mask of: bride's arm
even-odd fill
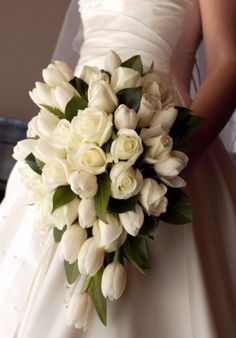
[[[206,75],[192,104],[191,109],[197,114],[204,117],[205,121],[193,135],[193,140],[199,144],[205,149],[208,145],[218,134],[224,126],[234,110],[236,103],[236,23],[235,19],[236,9],[236,0],[199,0],[201,13],[203,37],[205,45]]]

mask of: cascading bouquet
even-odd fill
[[[30,94],[32,99],[41,109],[38,115],[29,122],[27,134],[28,138],[19,142],[14,149],[13,158],[26,164],[20,166],[22,180],[30,191],[32,207],[35,211],[34,223],[41,232],[46,232],[52,229],[55,241],[60,243],[60,253],[63,258],[68,285],[74,285],[78,277],[82,278],[83,282],[79,291],[74,293],[70,300],[67,311],[67,323],[78,328],[86,328],[94,306],[102,322],[106,325],[106,298],[117,300],[124,293],[126,282],[126,267],[127,260],[143,273],[149,268],[148,253],[148,240],[153,239],[159,220],[180,225],[191,222],[191,206],[187,197],[181,189],[187,184],[179,175],[187,164],[188,158],[185,152],[190,146],[188,135],[201,123],[201,118],[194,116],[188,108],[174,106],[171,92],[153,69],[153,63],[149,69],[144,69],[140,56],[134,56],[123,62],[115,52],[111,51],[106,58],[104,70],[88,66],[82,67],[79,77],[74,76],[73,72],[64,62],[56,61],[43,70],[44,83],[37,82],[36,86]]]

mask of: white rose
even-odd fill
[[[69,183],[72,191],[76,193],[79,197],[84,199],[87,198],[91,198],[95,196],[97,192],[98,187],[97,180],[96,176],[85,171],[75,171],[70,175],[69,179]]]
[[[102,80],[98,80],[100,81],[93,82],[89,88],[88,93],[88,106],[91,108],[96,108],[99,110],[104,111],[108,113],[113,113],[116,108],[118,104],[118,100],[110,85],[106,82]]]
[[[58,208],[51,214],[51,218],[52,224],[61,230],[63,229],[64,225],[70,226],[75,221],[78,216],[78,212],[79,200],[77,197],[70,202]]]
[[[145,162],[150,164],[154,164],[163,159],[167,157],[171,151],[172,150],[173,142],[172,138],[170,136],[166,135],[162,136],[163,135],[144,140],[144,144],[148,146],[149,147],[146,153],[145,158]]]
[[[41,138],[46,139],[50,138],[52,133],[57,126],[58,122],[60,121],[58,117],[57,117],[53,114],[47,111],[43,110],[41,110],[38,115],[32,118],[28,125],[27,136],[27,137],[32,138],[38,136]]]
[[[72,69],[65,63],[61,61],[55,61],[54,64],[52,63],[48,65],[46,69],[43,70],[42,75],[45,82],[49,85],[53,87],[54,87],[61,84],[61,83],[65,81],[69,82],[74,77]]]
[[[141,128],[146,127],[150,125],[150,122],[156,110],[160,110],[161,108],[161,102],[158,97],[151,94],[144,93],[141,99],[141,100],[139,109],[137,113],[138,123],[138,127]]]
[[[96,220],[97,218],[95,207],[94,200],[93,198],[90,198],[86,199],[81,199],[78,210],[79,220],[81,227],[86,228],[91,227]]]
[[[73,326],[78,329],[82,329],[85,331],[91,318],[93,307],[93,303],[91,298],[89,294],[85,292],[84,293],[76,292],[75,292],[71,298],[67,311],[66,320],[68,326]]]
[[[117,92],[121,90],[121,89],[139,87],[141,84],[141,77],[138,71],[134,70],[130,68],[120,67],[118,67],[113,73],[111,79],[111,86],[114,92]]]
[[[33,152],[33,155],[40,160],[45,163],[49,162],[57,158],[65,158],[66,154],[65,150],[61,149],[58,149],[52,146],[51,144],[44,140],[38,139],[40,140],[38,140]]]
[[[63,233],[60,244],[60,248],[61,256],[67,261],[68,261],[70,265],[76,261],[81,247],[87,238],[87,231],[79,226],[79,224],[74,224],[67,228],[67,230]]]
[[[13,158],[18,161],[23,161],[29,154],[33,152],[37,144],[37,140],[31,139],[25,139],[20,141],[19,141],[13,149]]]
[[[52,106],[57,108],[61,110],[63,112],[65,112],[65,108],[67,104],[72,98],[72,97],[76,95],[76,92],[74,88],[71,84],[65,82],[60,85],[61,86],[57,86],[54,88],[52,88],[51,93],[53,104]]]
[[[89,143],[84,143],[86,144],[81,144],[78,148],[68,153],[68,160],[70,163],[73,169],[78,170],[84,170],[92,174],[96,175],[105,172],[106,162],[107,162],[106,155],[102,149],[100,148],[95,144]]]
[[[42,173],[42,180],[45,187],[50,190],[53,190],[59,186],[65,185],[68,183],[69,177],[71,173],[71,169],[69,164],[66,160],[58,158],[56,158],[48,162],[43,166]]]
[[[131,129],[127,129],[123,128],[125,129],[120,129],[117,134],[118,137],[112,143],[110,151],[113,158],[116,164],[119,160],[129,160],[130,165],[133,165],[139,156],[142,154],[143,150],[142,141],[138,134],[133,130]]]
[[[90,86],[91,86],[92,83],[101,80],[105,80],[103,81],[109,82],[109,78],[107,74],[105,72],[101,72],[101,70],[97,67],[93,67],[85,65],[86,66],[83,66],[81,73],[79,76],[79,78],[80,78]]]
[[[157,217],[162,213],[166,212],[166,208],[168,203],[167,199],[164,195],[166,194],[167,190],[166,186],[163,184],[158,184],[154,179],[148,178],[149,179],[144,179],[143,184],[143,186],[140,195],[140,201],[141,203],[148,215],[153,215]]]
[[[173,107],[169,107],[169,108],[155,112],[152,119],[150,123],[151,126],[157,126],[161,125],[166,131],[168,133],[170,129],[173,125],[177,117],[178,113],[177,109],[176,109]]]
[[[124,266],[120,263],[116,261],[113,262],[107,265],[103,272],[101,286],[102,292],[105,298],[107,298],[108,297],[111,301],[119,299],[122,295],[125,289],[127,277],[126,274],[126,270]]]
[[[187,184],[186,183],[183,179],[178,176],[180,173],[186,166],[188,162],[188,158],[183,152],[177,151],[172,151],[167,158],[157,162],[154,167],[161,180],[168,185],[172,187],[183,187]]]
[[[106,142],[110,139],[112,132],[112,115],[110,114],[108,115],[105,111],[101,111],[94,108],[86,108],[88,109],[78,111],[78,116],[74,117],[71,123],[72,128],[75,133],[78,134],[79,139],[83,142],[97,143],[100,147]]]
[[[125,162],[118,162],[118,163],[114,165],[110,172],[111,184],[111,194],[114,198],[121,199],[127,199],[137,194],[138,194],[141,189],[143,180],[142,176],[139,170],[137,168],[136,170],[131,167],[127,167],[127,163]]]
[[[109,72],[112,73],[114,72],[116,68],[117,68],[121,65],[122,61],[118,54],[117,54],[113,50],[109,51],[106,57],[105,61],[105,65],[104,69]]]
[[[44,105],[53,106],[54,104],[51,94],[52,88],[48,85],[44,83],[38,82],[35,83],[35,87],[31,92],[30,90],[29,94],[31,98],[37,106],[38,105],[41,109],[41,105]]]
[[[144,220],[144,214],[142,209],[140,205],[138,203],[135,208],[135,213],[134,211],[130,211],[119,214],[119,217],[122,225],[129,234],[133,236],[137,236],[141,227],[142,227]]]
[[[67,149],[69,142],[70,144],[71,134],[71,127],[70,122],[64,119],[61,119],[58,123],[55,129],[51,131],[51,137],[50,139],[52,144],[55,148],[62,149]]]
[[[85,241],[82,246],[79,253],[78,258],[78,268],[80,272],[80,273],[93,276],[96,274],[103,264],[105,253],[103,248],[99,246],[95,238],[91,237]]]
[[[116,128],[119,129],[125,128],[130,129],[136,129],[138,120],[137,115],[137,114],[133,109],[129,109],[126,105],[122,104],[120,105],[119,105],[114,114],[114,123]]]

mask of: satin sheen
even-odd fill
[[[118,302],[108,303],[108,324],[105,329],[95,314],[88,330],[84,332],[65,326],[66,303],[69,296],[63,266],[58,253],[58,246],[54,242],[51,234],[43,236],[31,225],[32,211],[28,203],[26,190],[20,180],[17,169],[19,165],[15,166],[8,183],[6,196],[1,205],[0,212],[0,338],[121,338],[236,338],[236,212],[236,174],[220,141],[216,139],[188,175],[189,184],[188,189],[194,208],[194,224],[178,226],[161,223],[158,229],[155,241],[150,242],[151,269],[144,277],[128,264],[128,282],[126,292]],[[195,52],[200,38],[200,18],[197,0],[144,0],[140,2],[136,0],[81,0],[79,6],[84,28],[84,41],[76,70],[79,75],[83,63],[104,67],[104,59],[108,50],[113,49],[124,59],[139,53],[147,67],[154,61],[156,71],[169,80],[176,94],[176,104],[189,105],[191,101],[188,92]]]

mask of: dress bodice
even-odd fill
[[[143,0],[139,2],[135,0],[79,0],[79,10],[81,15],[84,31],[84,42],[81,49],[80,58],[77,67],[78,72],[81,65],[85,64],[92,65],[96,65],[103,68],[105,56],[110,49],[114,50],[124,59],[136,54],[141,55],[144,64],[148,66],[154,61],[155,69],[160,72],[167,74],[172,74],[178,83],[179,87],[188,87],[194,61],[195,53],[199,42],[200,30],[200,21],[198,4],[198,0]]]

